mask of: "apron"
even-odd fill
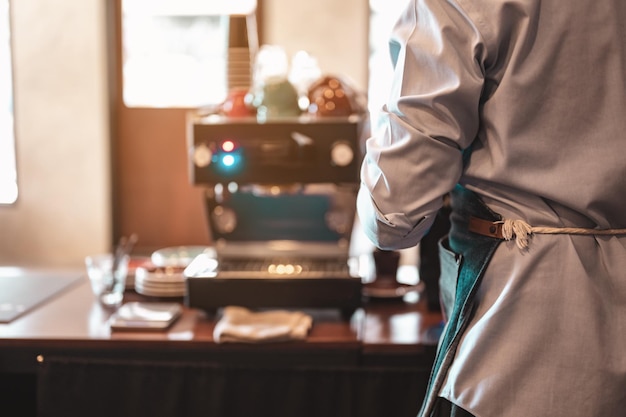
[[[438,406],[438,394],[444,382],[449,368],[454,358],[459,341],[471,318],[476,304],[474,297],[484,271],[497,247],[502,240],[497,238],[485,236],[470,232],[468,228],[470,216],[490,221],[501,221],[502,217],[488,208],[477,194],[458,184],[451,193],[451,227],[449,235],[440,241],[440,257],[441,271],[440,286],[443,312],[447,322],[439,343],[426,394],[419,417],[441,417]]]

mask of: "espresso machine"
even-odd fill
[[[206,115],[191,112],[188,118],[189,175],[193,184],[205,189],[206,213],[213,247],[193,260],[186,269],[186,305],[212,312],[231,304],[251,308],[334,308],[349,316],[362,304],[362,279],[358,274],[358,267],[350,256],[350,244],[356,212],[356,196],[359,184],[359,170],[362,159],[360,140],[362,121],[359,115],[343,117],[319,117],[308,115],[263,120],[253,117],[231,118],[216,114]]]

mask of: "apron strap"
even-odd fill
[[[526,249],[529,245],[529,239],[534,234],[561,234],[580,235],[595,236],[599,235],[604,236],[609,236],[626,235],[626,229],[621,228],[613,229],[598,229],[571,227],[546,227],[532,226],[521,220],[516,220],[506,219],[498,221],[494,221],[484,220],[474,216],[470,216],[468,227],[469,231],[480,235],[508,241],[514,238],[519,249]]]

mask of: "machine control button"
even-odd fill
[[[235,212],[230,208],[219,205],[213,209],[212,214],[214,223],[217,231],[223,234],[227,234],[233,232],[237,226],[237,216]]]
[[[206,144],[201,144],[196,146],[193,153],[193,159],[194,163],[197,167],[202,168],[207,167],[211,162],[212,156],[212,152]]]
[[[335,166],[344,167],[348,165],[353,161],[354,157],[354,152],[351,146],[346,142],[342,141],[338,141],[333,144],[331,150],[331,161]]]

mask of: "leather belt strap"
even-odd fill
[[[503,222],[494,222],[470,216],[469,221],[469,231],[475,233],[485,236],[500,239],[505,241],[505,238],[502,231],[503,227]]]
[[[471,216],[468,227],[469,231],[481,235],[508,241],[514,239],[520,249],[528,248],[529,239],[532,234],[564,234],[575,235],[598,236],[621,236],[626,235],[626,228],[619,228],[597,229],[573,227],[554,227],[532,226],[521,220],[506,220],[492,222]]]

